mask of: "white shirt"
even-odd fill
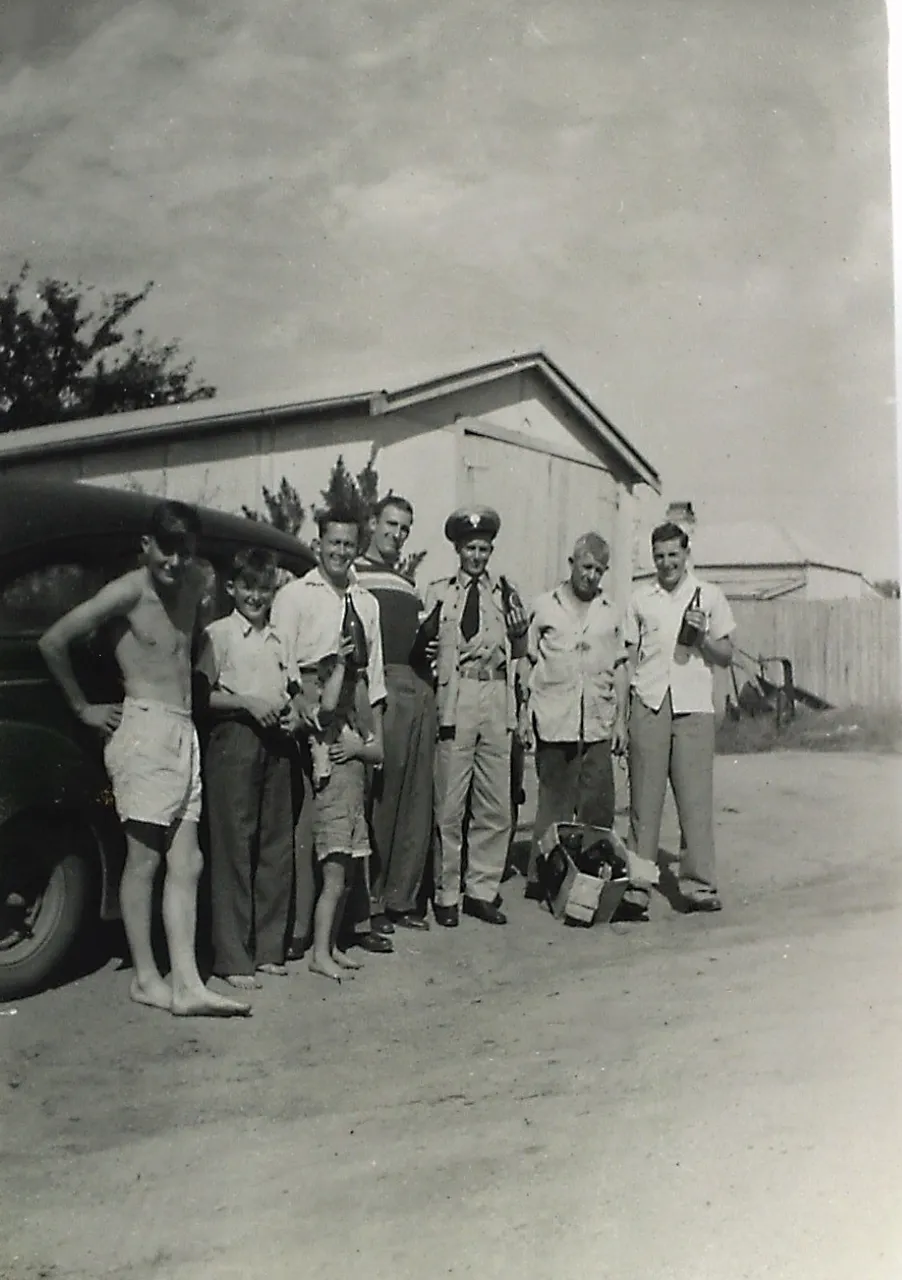
[[[270,624],[258,630],[236,610],[230,614],[211,623],[204,631],[209,643],[204,647],[198,667],[209,680],[211,687],[242,697],[259,697],[274,705],[285,705],[288,700],[286,663],[282,643]]]
[[[288,583],[276,593],[271,613],[271,624],[281,637],[285,646],[289,675],[298,680],[303,669],[315,667],[323,658],[338,651],[345,604],[345,593],[335,588],[317,566],[300,579]],[[374,705],[384,700],[386,696],[379,604],[373,595],[360,586],[352,569],[348,589],[363,626],[368,648],[368,684],[370,703]]]
[[[676,641],[684,613],[696,590],[700,589],[700,607],[708,619],[708,637],[712,640],[724,639],[735,629],[735,623],[728,601],[718,586],[701,581],[689,570],[675,591],[669,592],[656,581],[636,587],[630,600],[624,622],[624,644],[638,648],[638,663],[632,683],[633,689],[645,706],[657,712],[670,691],[674,713],[713,713],[713,666],[697,649],[677,645]]]
[[[616,711],[614,668],[621,651],[620,627],[618,613],[606,598],[599,594],[579,610],[566,583],[537,598],[530,624],[528,652],[533,665],[529,681],[531,696],[530,704],[539,738],[547,742],[598,742],[610,739]]]

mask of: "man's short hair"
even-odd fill
[[[330,525],[336,524],[353,526],[357,529],[358,545],[362,542],[364,531],[364,525],[361,513],[350,506],[336,503],[321,509],[316,513],[316,522],[319,535],[323,536]]]
[[[275,552],[259,546],[253,546],[237,549],[232,558],[228,578],[233,582],[237,581],[256,586],[275,586],[278,569],[278,559]]]
[[[414,520],[414,509],[410,501],[404,497],[390,492],[377,502],[373,510],[373,518],[378,519],[387,508],[394,507],[404,511]]]
[[[606,540],[597,532],[591,531],[580,536],[573,545],[572,557],[575,558],[583,552],[588,552],[594,558],[607,566],[610,562],[610,547]]]
[[[156,505],[151,514],[148,529],[149,536],[158,542],[170,543],[201,535],[201,520],[196,508],[186,503],[174,500],[164,500]]]
[[[651,548],[660,543],[674,541],[679,541],[682,548],[686,549],[689,545],[689,537],[685,530],[673,522],[667,521],[655,527],[651,535]]]

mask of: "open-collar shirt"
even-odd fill
[[[529,682],[531,694],[530,704],[539,739],[550,742],[597,742],[610,739],[616,712],[614,669],[622,648],[618,610],[600,593],[580,610],[567,584],[563,583],[537,598],[530,622],[528,652],[532,667]]]
[[[242,697],[259,697],[274,705],[284,705],[288,698],[287,685],[288,675],[283,644],[271,624],[258,629],[236,609],[229,614],[209,624],[205,630],[208,643],[204,648],[199,666],[210,682],[211,687]]]
[[[696,647],[688,648],[677,644],[677,638],[684,613],[698,588],[700,592],[700,607],[708,619],[708,637],[713,640],[723,639],[732,633],[736,625],[728,602],[719,586],[699,580],[690,570],[674,591],[668,591],[656,581],[638,586],[634,591],[628,606],[624,623],[624,642],[637,650],[638,658],[632,688],[646,707],[658,711],[670,691],[673,713],[714,713],[713,666]]]
[[[288,583],[279,590],[273,604],[271,622],[285,645],[290,675],[300,681],[301,672],[317,666],[324,658],[338,650],[345,605],[345,593],[335,589],[318,566],[299,579]],[[379,604],[373,595],[361,586],[355,573],[350,570],[348,590],[363,626],[368,648],[368,684],[370,701],[373,706],[385,700],[386,694]]]

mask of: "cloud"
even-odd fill
[[[716,501],[763,503],[788,490],[783,458],[799,469],[814,450],[830,473],[830,492],[852,479],[846,518],[862,525],[872,477],[850,464],[853,414],[873,424],[868,456],[884,475],[893,472],[892,348],[882,4],[870,0],[821,21],[805,0],[742,6],[724,1],[663,9],[644,0],[536,0],[516,12],[453,0],[427,13],[412,0],[346,0],[341,6],[300,6],[277,0],[252,10],[234,0],[94,0],[63,21],[49,0],[33,0],[16,55],[0,66],[0,272],[9,277],[28,256],[36,271],[92,281],[109,290],[158,282],[141,318],[149,332],[178,337],[224,396],[298,388],[344,370],[350,387],[381,381],[408,362],[441,368],[469,350],[483,354],[545,343],[674,482],[689,487],[696,469]],[[820,519],[815,497],[805,500],[808,519]]]

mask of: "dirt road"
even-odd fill
[[[367,957],[365,972],[338,988],[298,966],[255,996],[255,1017],[245,1024],[185,1023],[128,1004],[128,975],[112,963],[76,983],[4,1009],[0,1022],[0,1275],[5,1280],[145,1280],[334,1280],[353,1273],[375,1280],[429,1280],[443,1276],[541,1280],[897,1280],[902,1271],[902,986],[900,982],[902,763],[898,758],[792,754],[719,759],[717,790],[723,915],[682,917],[657,898],[649,925],[566,929],[521,896],[521,881],[506,886],[511,925],[500,930],[466,919],[459,930],[397,935],[395,957]],[[672,814],[664,843],[674,848]]]

